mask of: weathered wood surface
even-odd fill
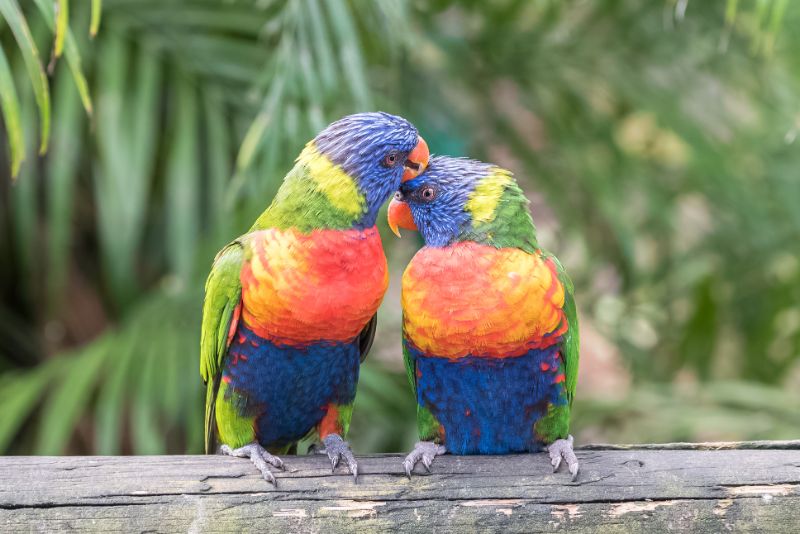
[[[615,446],[615,450],[586,448],[577,452],[582,472],[575,483],[563,472],[553,474],[545,454],[492,457],[438,457],[430,475],[419,475],[409,481],[402,472],[400,455],[363,456],[359,459],[361,475],[358,486],[341,467],[333,476],[326,457],[284,457],[291,471],[278,474],[278,488],[267,485],[248,461],[219,456],[103,457],[0,457],[0,532],[54,531],[61,530],[109,532],[364,532],[392,530],[403,532],[549,532],[565,529],[575,532],[656,532],[686,530],[705,532],[800,532],[800,442],[746,444],[750,449],[708,444],[700,450],[668,445],[664,448]]]

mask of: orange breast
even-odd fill
[[[543,348],[556,343],[567,323],[562,310],[564,302],[564,288],[558,279],[553,261],[512,248],[499,249],[474,243],[460,243],[443,248],[424,248],[416,254],[403,275],[402,297],[405,335],[420,351],[433,356],[455,358],[471,355],[498,357],[518,356],[533,348]]]
[[[355,338],[378,309],[388,285],[388,269],[378,230],[374,227],[366,230],[320,230],[305,234],[292,230],[280,230],[272,229],[255,232],[248,241],[249,257],[242,269],[243,304],[242,319],[259,336],[281,343],[298,344],[320,341],[349,341]]]

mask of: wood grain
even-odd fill
[[[216,456],[101,457],[0,457],[0,532],[49,532],[60,530],[103,532],[366,532],[392,530],[403,532],[551,532],[566,528],[575,532],[654,532],[692,530],[702,532],[800,532],[800,442],[754,442],[742,444],[696,444],[635,446],[589,447],[576,451],[582,466],[578,480],[572,483],[564,472],[552,473],[545,454],[469,457],[438,457],[429,475],[420,473],[409,480],[403,474],[400,455],[360,456],[358,485],[342,467],[333,475],[326,457],[283,457],[290,470],[277,474],[278,488],[269,486],[247,460]]]

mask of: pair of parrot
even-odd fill
[[[345,438],[350,424],[360,367],[375,336],[376,314],[388,284],[388,267],[376,225],[379,208],[390,196],[389,225],[397,235],[399,227],[419,230],[425,242],[402,276],[403,352],[410,383],[416,397],[420,441],[403,462],[408,476],[420,460],[427,469],[439,454],[498,454],[548,449],[554,471],[565,460],[574,479],[579,469],[568,431],[578,363],[577,319],[571,282],[557,259],[539,247],[526,199],[508,170],[473,160],[430,155],[427,145],[413,125],[400,117],[380,112],[350,115],[332,123],[305,146],[271,204],[247,232],[224,247],[216,257],[207,280],[202,322],[200,370],[207,387],[205,419],[206,452],[249,458],[269,483],[277,484],[271,468],[285,468],[278,455],[296,452],[297,441],[315,435],[321,442],[318,452],[327,454],[334,469],[343,460],[357,481],[358,464]]]

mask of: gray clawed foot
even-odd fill
[[[442,455],[446,453],[446,448],[442,445],[431,442],[418,442],[412,452],[407,455],[403,463],[404,470],[410,480],[411,474],[417,462],[421,461],[426,470],[430,473],[430,468],[436,456]]]
[[[356,484],[358,481],[358,468],[356,460],[350,448],[348,443],[343,440],[338,434],[330,434],[323,439],[324,448],[318,449],[315,448],[315,452],[321,454],[326,454],[331,462],[333,472],[341,459],[344,459],[350,471],[353,475]]]
[[[553,472],[556,472],[561,465],[562,459],[565,461],[572,476],[572,482],[577,479],[579,468],[579,464],[576,456],[573,450],[573,436],[569,435],[567,439],[558,439],[547,447],[553,468]]]
[[[220,446],[220,453],[227,455],[242,458],[249,458],[259,470],[266,481],[277,487],[277,482],[273,474],[269,468],[269,464],[284,471],[284,462],[279,458],[271,454],[259,444],[255,442],[236,449],[232,449],[227,445]]]

